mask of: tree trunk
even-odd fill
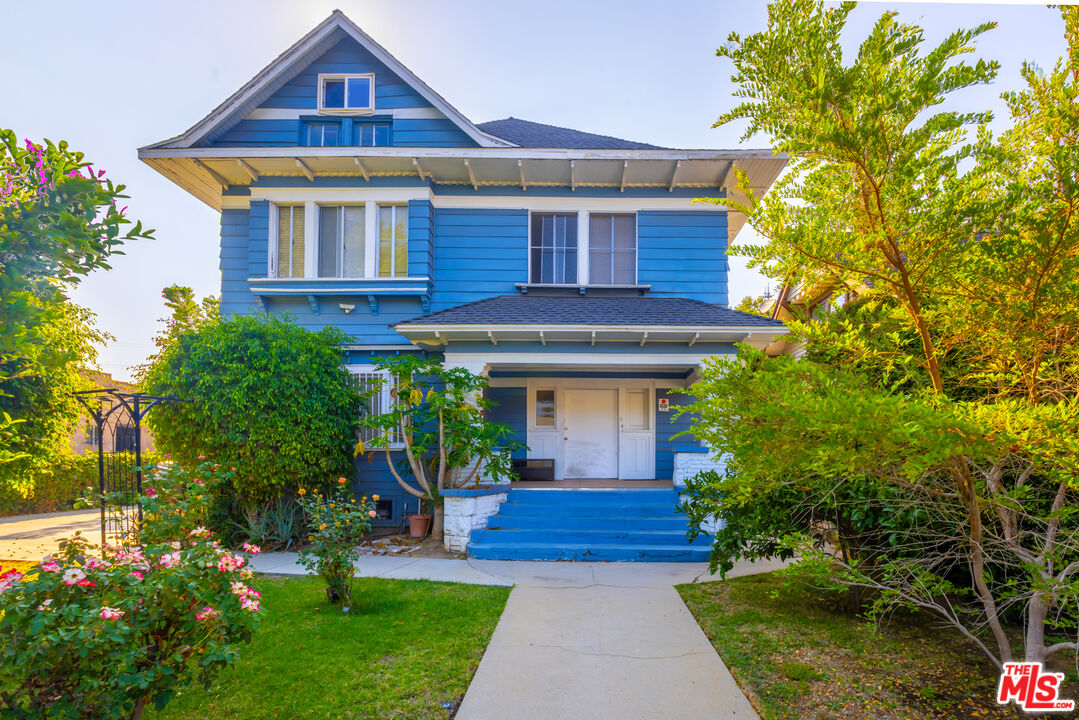
[[[130,720],[142,720],[143,712],[148,698],[144,696],[139,698],[136,703],[130,716]]]
[[[441,542],[444,537],[444,502],[435,502],[433,509],[433,516],[431,530],[431,538]]]
[[[1044,663],[1048,655],[1045,643],[1045,625],[1048,612],[1048,608],[1042,593],[1036,591],[1028,603],[1028,620],[1025,641],[1025,661],[1030,662],[1037,662]]]

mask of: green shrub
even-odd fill
[[[147,393],[178,396],[183,402],[161,406],[148,418],[158,449],[169,454],[182,465],[192,467],[208,456],[233,473],[226,493],[239,504],[238,520],[260,511],[297,486],[320,486],[351,470],[351,457],[360,407],[360,396],[342,362],[342,347],[350,339],[336,327],[310,332],[286,318],[261,315],[236,317],[203,324],[173,339],[146,370],[142,380]]]
[[[7,485],[0,486],[0,516],[45,513],[72,510],[77,500],[86,496],[88,488],[95,491],[98,487],[98,457],[95,451],[83,455],[63,454],[50,459],[36,462],[17,486]],[[129,453],[121,453],[109,460],[135,469],[135,456]],[[161,459],[158,453],[142,453],[143,465],[153,465]]]
[[[310,529],[310,548],[299,555],[300,561],[307,569],[317,572],[327,584],[326,593],[330,604],[347,610],[351,601],[352,581],[355,574],[354,562],[360,557],[356,547],[370,528],[370,520],[377,515],[374,507],[365,496],[358,503],[347,488],[347,478],[340,477],[333,489],[324,494],[316,489],[309,494],[305,488],[298,489],[299,501]]]
[[[57,556],[43,560],[32,574],[8,573],[0,579],[0,716],[13,718],[102,719],[138,718],[147,702],[162,708],[179,688],[191,683],[207,684],[219,670],[238,659],[238,646],[252,637],[260,612],[260,593],[246,584],[252,575],[245,555],[225,551],[205,528],[192,525],[205,515],[210,499],[205,489],[224,481],[207,466],[192,474],[165,468],[141,499],[146,519],[139,546],[124,548],[104,547],[97,558],[90,553],[95,548],[79,535],[66,543]],[[257,553],[258,547],[245,546],[246,552]]]

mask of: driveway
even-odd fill
[[[37,561],[46,555],[56,553],[60,541],[80,532],[95,544],[100,544],[100,510],[81,510],[74,511],[0,518],[0,560],[16,560]]]

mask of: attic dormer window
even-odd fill
[[[330,113],[371,113],[374,109],[374,74],[319,74],[318,105],[320,111]]]

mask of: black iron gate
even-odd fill
[[[178,402],[178,398],[171,396],[153,396],[138,392],[125,392],[113,387],[75,392],[78,401],[87,409],[93,424],[93,437],[98,453],[98,486],[101,517],[101,543],[105,543],[111,535],[118,544],[125,545],[132,541],[142,520],[142,509],[137,500],[142,493],[143,469],[142,422],[151,409],[162,403]]]

